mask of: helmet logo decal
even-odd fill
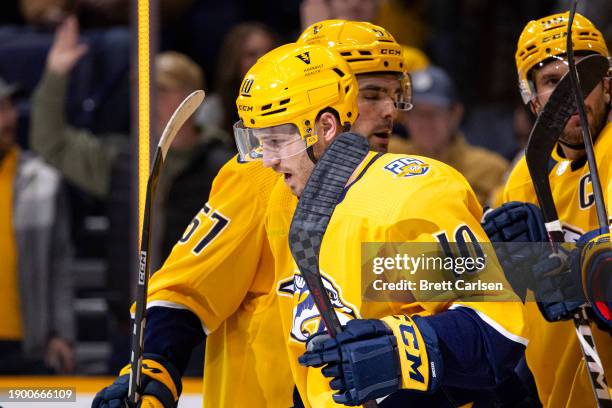
[[[373,28],[372,31],[374,31],[375,34],[379,37],[385,37],[386,35],[383,31],[376,29]]]
[[[240,90],[241,94],[246,96],[250,96],[250,94],[249,93],[254,82],[254,80],[252,79],[245,79],[242,86]]]
[[[307,51],[303,53],[296,56],[296,58],[300,59],[303,62],[307,64],[310,64],[311,60],[310,59],[309,51]]]
[[[323,26],[322,24],[318,24],[313,26],[313,34],[315,34],[315,35],[319,33],[319,32]]]

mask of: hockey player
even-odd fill
[[[422,292],[412,291],[408,303],[364,301],[361,296],[361,245],[365,242],[431,242],[464,241],[468,235],[474,244],[487,238],[478,221],[483,212],[474,193],[460,174],[442,163],[424,158],[370,152],[353,176],[330,222],[321,248],[320,267],[323,280],[340,320],[346,324],[346,331],[336,340],[313,336],[324,332],[317,309],[293,261],[288,245],[289,226],[296,203],[317,160],[338,134],[350,124],[355,115],[354,103],[356,82],[337,57],[317,46],[288,44],[272,51],[260,59],[244,78],[237,104],[241,120],[234,128],[240,154],[245,160],[260,159],[282,176],[272,191],[266,218],[267,233],[275,261],[276,286],[284,334],[294,379],[305,406],[328,407],[336,404],[359,405],[365,401],[393,394],[388,400],[396,399],[398,389],[409,390],[407,398],[416,398],[414,391],[429,392],[431,396],[421,396],[429,405],[439,397],[442,386],[477,389],[494,387],[510,376],[527,342],[523,335],[522,307],[515,302],[474,302],[464,301],[426,302]],[[500,274],[493,260],[481,273]],[[484,291],[484,299],[499,300]],[[354,355],[363,355],[360,361],[351,360]]]
[[[607,244],[593,237],[600,236],[592,191],[590,170],[586,158],[578,114],[576,112],[569,120],[551,157],[549,178],[555,202],[567,241],[579,241],[582,253],[577,252],[579,261],[572,265],[574,275],[585,276],[585,285],[578,290],[590,295],[604,287],[589,277],[595,276],[595,270],[607,271],[610,278],[610,263],[609,236]],[[527,363],[535,378],[540,399],[545,407],[591,407],[596,405],[572,322],[567,321],[576,311],[567,310],[564,315],[550,315],[556,311],[545,307],[541,308],[549,320],[566,319],[566,321],[551,323],[547,322],[534,302],[528,302],[526,315],[532,341],[526,351]],[[558,81],[568,70],[566,54],[566,33],[569,13],[551,15],[528,23],[519,38],[516,59],[520,90],[525,103],[536,113],[544,106]],[[595,142],[595,151],[603,192],[609,208],[612,197],[612,178],[611,172],[612,152],[612,127],[609,123],[610,103],[610,81],[606,79],[585,98],[589,129]],[[609,57],[608,49],[601,33],[588,19],[576,13],[572,35],[576,58],[589,53],[596,53]],[[505,187],[503,198],[505,202],[514,201],[534,203],[538,202],[524,157],[513,170]],[[591,324],[595,340],[603,365],[609,376],[612,371],[612,340],[609,334]],[[601,327],[610,327],[609,309],[603,303],[593,309]]]
[[[207,335],[204,375],[204,407],[262,406],[291,406],[293,387],[286,355],[279,351],[285,347],[281,336],[276,295],[273,283],[273,264],[263,222],[267,200],[278,175],[258,162],[246,162],[233,158],[221,169],[213,184],[209,201],[195,217],[161,269],[151,277],[148,295],[147,323],[145,331],[144,399],[159,404],[163,395],[167,398],[160,403],[168,408],[180,394],[180,378],[193,347]],[[386,149],[387,130],[391,129],[397,110],[409,108],[410,84],[402,74],[400,45],[382,28],[366,22],[335,22],[319,22],[318,34],[335,35],[344,52],[368,52],[373,63],[348,60],[348,64],[359,72],[359,80],[368,85],[358,103],[361,114],[358,121],[364,134],[380,133],[372,140],[379,140],[378,149]],[[120,401],[127,396],[127,366],[115,383],[99,393],[93,406],[104,407],[112,401]],[[167,367],[165,377],[155,376],[152,364],[158,367],[160,363]],[[342,35],[326,28],[342,26]],[[176,391],[171,396],[163,389]],[[242,392],[234,392],[237,383]],[[394,51],[383,54],[382,49]]]

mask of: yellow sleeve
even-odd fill
[[[451,272],[434,272],[424,269],[418,272],[412,279],[424,279],[429,282],[440,281],[451,281],[450,290],[414,291],[415,301],[425,310],[423,314],[440,312],[449,308],[466,307],[473,309],[490,325],[505,336],[526,344],[526,328],[524,322],[523,309],[520,302],[507,282],[489,240],[480,223],[482,211],[475,194],[465,179],[452,168],[448,167],[436,175],[442,180],[432,184],[431,188],[420,188],[420,194],[433,194],[436,198],[416,200],[412,200],[404,215],[398,217],[398,222],[391,229],[387,242],[399,242],[420,243],[430,251],[438,249],[443,256],[465,257],[456,244],[460,241],[466,242],[471,249],[470,258],[475,256],[474,248],[480,248],[485,259],[485,267],[473,275],[466,273],[456,276]],[[482,284],[501,284],[501,289],[484,289],[464,290],[467,284],[455,285],[460,280],[467,282],[482,282]],[[408,313],[415,308],[413,302],[402,306],[401,313]],[[435,211],[431,206],[435,201]],[[431,242],[439,245],[432,246]]]
[[[271,169],[265,169],[258,163],[239,163],[234,157],[220,171],[213,183],[209,200],[193,219],[161,268],[151,277],[148,293],[148,307],[163,306],[189,309],[199,317],[207,332],[212,332],[239,307],[248,292],[253,290],[253,280],[263,251],[269,251],[264,225],[264,215],[269,195],[277,176]]]

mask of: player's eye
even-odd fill
[[[363,98],[367,100],[377,100],[381,99],[381,92],[375,91],[365,91],[361,94],[363,94]]]

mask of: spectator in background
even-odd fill
[[[108,213],[110,221],[108,284],[116,299],[110,303],[111,311],[118,323],[127,330],[129,323],[129,271],[134,268],[130,263],[130,188],[132,161],[128,137],[97,136],[85,130],[75,129],[66,123],[64,111],[67,85],[70,71],[87,51],[87,45],[79,43],[78,23],[74,17],[69,17],[57,30],[53,44],[47,58],[46,71],[34,94],[31,114],[30,145],[76,186],[91,194],[108,200]],[[232,151],[227,145],[229,138],[226,134],[209,126],[199,126],[190,118],[172,142],[158,186],[154,246],[152,252],[154,259],[165,259],[185,228],[207,200],[212,180],[222,165],[231,157]],[[156,105],[156,133],[160,134],[179,103],[191,92],[203,87],[203,74],[200,68],[186,56],[175,52],[158,54],[155,61],[157,94]],[[125,361],[126,356],[114,352],[113,357],[118,361]],[[156,268],[154,261],[151,269]]]
[[[198,123],[216,126],[233,135],[233,125],[238,119],[235,103],[237,96],[237,91],[244,76],[251,66],[263,55],[280,44],[277,35],[268,27],[261,23],[250,22],[239,24],[232,28],[225,37],[218,60],[215,89],[215,93],[208,96],[203,108],[198,116]],[[233,144],[233,140],[228,141]]]
[[[74,338],[73,283],[70,264],[72,251],[70,243],[68,215],[65,198],[61,190],[60,175],[29,152],[21,151],[16,142],[17,114],[11,98],[15,89],[0,79],[0,324],[0,374],[19,374],[72,373],[75,367],[75,359],[72,343]]]
[[[361,21],[374,22],[379,12],[381,0],[303,0],[300,6],[300,16],[303,30],[317,22],[329,19],[341,19],[355,21]]]
[[[469,145],[459,129],[464,109],[458,98],[454,84],[448,75],[439,67],[431,66],[426,69],[412,73],[413,100],[414,108],[399,117],[410,133],[410,141],[402,141],[393,138],[388,151],[427,156],[449,164],[463,174],[473,188],[482,204],[486,203],[493,189],[503,182],[503,177],[509,163],[497,154],[482,148]]]

